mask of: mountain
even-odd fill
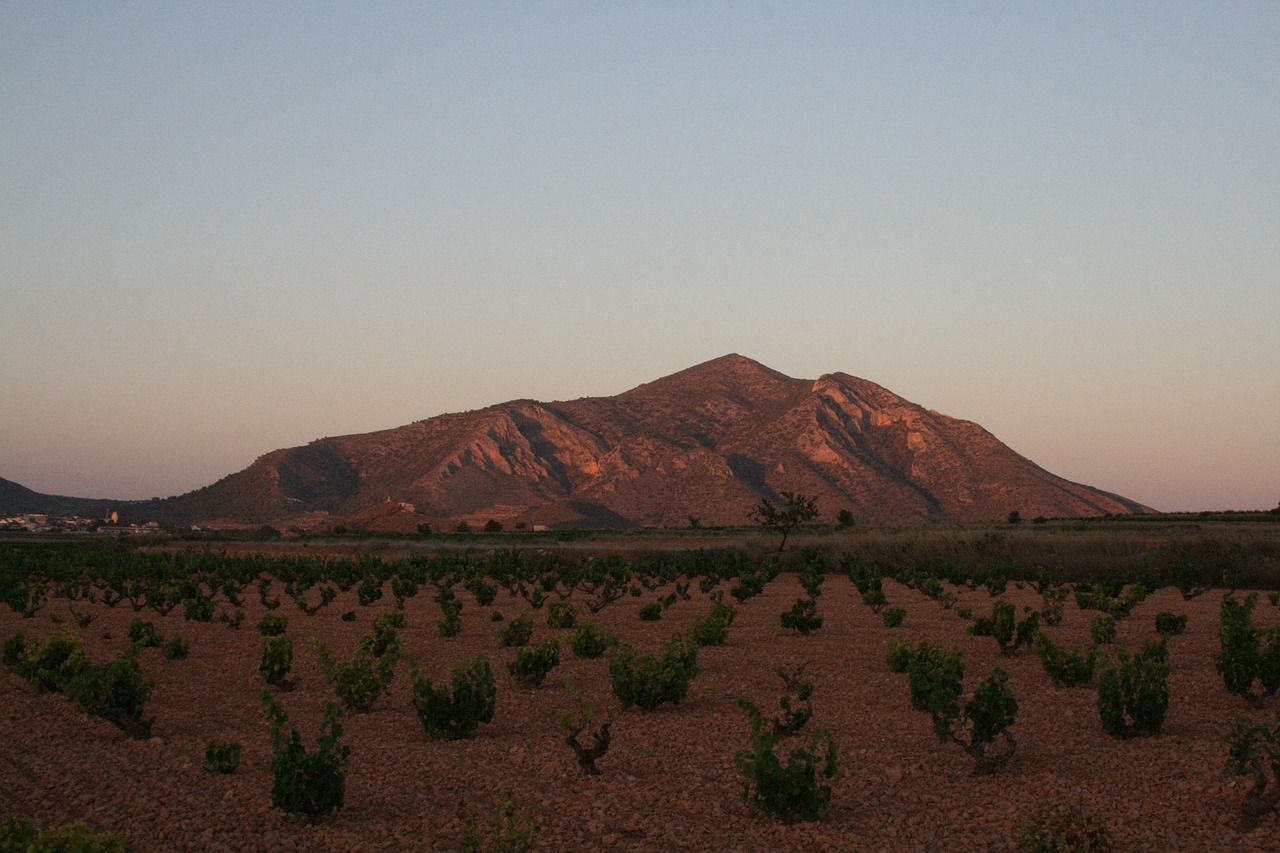
[[[791,378],[740,355],[727,355],[612,396],[551,403],[517,400],[466,413],[446,414],[385,431],[321,439],[302,447],[277,450],[212,485],[178,497],[125,506],[121,519],[135,511],[163,521],[291,524],[393,516],[398,526],[496,520],[569,527],[684,526],[695,516],[704,524],[742,524],[753,506],[785,490],[815,496],[824,519],[848,508],[860,523],[1000,520],[1015,510],[1027,518],[1151,512],[1134,501],[1057,477],[1009,449],[979,425],[924,409],[867,380],[836,372],[813,380]]]
[[[101,517],[111,510],[120,506],[122,502],[97,499],[80,498],[41,494],[10,480],[0,478],[0,515],[19,514],[45,514],[61,516],[79,516],[89,518]]]

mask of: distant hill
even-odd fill
[[[45,514],[63,516],[78,516],[88,518],[99,518],[112,509],[120,508],[125,502],[46,495],[38,493],[15,482],[0,477],[0,515],[21,514]]]
[[[466,413],[446,414],[385,431],[317,440],[305,446],[272,451],[245,469],[202,489],[175,498],[122,505],[122,519],[136,512],[159,521],[289,524],[294,519],[386,517],[379,505],[409,503],[414,511],[396,511],[402,522],[502,521],[553,526],[685,526],[693,516],[706,525],[745,523],[751,507],[786,490],[814,496],[826,520],[847,508],[859,523],[999,520],[1016,510],[1027,518],[1152,512],[1138,502],[1058,477],[1009,449],[981,426],[924,409],[867,380],[836,372],[813,380],[791,378],[740,355],[727,355],[613,396],[552,403],[517,400]]]

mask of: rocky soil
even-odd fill
[[[1170,643],[1172,701],[1161,736],[1116,742],[1100,728],[1093,689],[1055,689],[1032,652],[1002,658],[993,639],[967,636],[965,621],[914,591],[885,581],[888,599],[909,611],[902,628],[886,629],[844,577],[829,577],[818,605],[826,625],[809,637],[782,630],[777,618],[802,592],[794,577],[783,576],[741,608],[726,645],[701,651],[702,672],[679,707],[621,712],[611,695],[605,660],[576,660],[568,650],[541,689],[517,688],[504,671],[515,652],[497,645],[498,625],[464,593],[463,635],[445,640],[436,632],[437,608],[425,593],[410,601],[403,640],[431,677],[446,677],[453,664],[485,652],[499,677],[498,713],[473,741],[426,740],[412,709],[406,666],[370,713],[348,716],[345,741],[353,748],[344,807],[332,818],[310,823],[271,808],[269,728],[260,702],[258,601],[250,601],[240,629],[97,605],[95,622],[78,632],[95,658],[123,652],[128,622],[138,614],[191,641],[191,658],[166,662],[154,648],[142,653],[143,669],[158,683],[149,710],[156,718],[151,741],[132,741],[106,722],[85,716],[60,695],[39,695],[9,672],[0,673],[0,817],[17,813],[47,824],[80,820],[127,838],[139,851],[385,851],[456,850],[461,840],[460,809],[487,823],[509,799],[537,824],[539,850],[723,851],[1011,850],[1020,825],[1045,805],[1071,804],[1103,817],[1119,850],[1275,850],[1279,844],[1274,816],[1248,834],[1237,829],[1236,812],[1246,783],[1223,774],[1226,733],[1238,715],[1269,719],[1280,698],[1258,710],[1226,692],[1213,668],[1220,590],[1185,603],[1172,588],[1153,593],[1120,627],[1119,643],[1134,649],[1153,634],[1154,615],[1163,609],[1190,615],[1188,630]],[[748,744],[749,726],[734,700],[743,695],[773,709],[782,690],[773,666],[802,662],[816,684],[814,725],[831,729],[841,765],[827,819],[788,827],[750,810],[741,800],[733,753]],[[968,685],[1002,665],[1019,702],[1016,757],[994,776],[977,777],[961,749],[936,741],[927,715],[910,709],[906,676],[889,671],[883,650],[899,637],[939,639],[964,650]],[[349,654],[377,614],[393,606],[389,593],[373,607],[358,607],[353,590],[311,618],[284,603],[295,645],[296,690],[277,694],[310,747],[331,694],[306,638],[318,637],[341,655]],[[613,747],[600,761],[601,777],[583,776],[563,740],[558,717],[571,707],[567,679],[612,723]],[[642,599],[626,598],[592,619],[628,642],[652,651],[707,610],[706,597],[695,595],[650,624],[636,618]],[[226,777],[202,771],[204,748],[211,738],[239,740],[244,749],[240,770]],[[56,631],[51,616],[70,621],[64,602],[55,602],[31,620],[0,611],[0,636]],[[1068,602],[1064,624],[1047,630],[1061,646],[1084,645],[1093,615]],[[986,614],[992,605],[986,591],[962,591],[959,605]],[[503,591],[495,607],[511,618],[527,608]],[[1266,624],[1280,623],[1280,611],[1262,599],[1256,618]],[[1006,597],[1019,605],[1039,603],[1035,593],[1010,587]],[[535,642],[552,634],[538,611]],[[338,619],[349,608],[359,613],[354,624]]]

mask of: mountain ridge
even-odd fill
[[[692,517],[706,524],[740,524],[760,501],[790,490],[814,496],[827,519],[847,508],[862,523],[1001,520],[1012,510],[1027,516],[1072,516],[1153,512],[1137,502],[1056,476],[1005,446],[980,425],[923,408],[873,382],[838,371],[814,380],[795,379],[733,352],[640,385],[613,396],[549,402],[518,399],[467,412],[444,414],[391,429],[322,439],[264,454],[248,467],[203,488],[145,506],[159,520],[282,524],[299,517],[338,519],[376,512],[378,505],[412,506],[413,515],[436,523],[462,520],[540,523],[537,518],[607,519],[610,525],[685,526]]]

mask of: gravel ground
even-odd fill
[[[701,651],[701,673],[680,706],[621,712],[610,692],[606,661],[576,660],[564,644],[561,664],[538,690],[519,688],[505,674],[515,650],[498,647],[498,624],[464,592],[463,635],[441,639],[435,627],[439,612],[425,592],[410,601],[402,639],[433,679],[480,652],[489,655],[499,682],[497,714],[472,741],[426,740],[413,711],[406,665],[370,713],[347,716],[345,742],[353,748],[344,806],[334,817],[310,823],[271,808],[269,728],[260,702],[258,619],[266,612],[252,596],[242,628],[185,622],[179,610],[167,617],[95,606],[96,621],[79,632],[93,657],[123,652],[127,625],[137,615],[191,641],[191,658],[165,662],[156,648],[142,652],[143,669],[158,683],[148,710],[156,717],[151,741],[132,741],[103,720],[86,717],[61,695],[39,695],[9,672],[0,673],[0,815],[20,814],[48,824],[80,820],[128,839],[138,851],[346,851],[455,850],[461,839],[460,808],[488,823],[503,800],[511,800],[538,825],[538,850],[731,851],[1010,850],[1022,822],[1044,805],[1074,804],[1104,817],[1119,850],[1280,850],[1274,816],[1244,835],[1235,820],[1245,783],[1224,775],[1225,735],[1237,715],[1267,720],[1280,699],[1259,710],[1226,692],[1213,668],[1220,590],[1185,603],[1172,588],[1153,594],[1120,624],[1119,644],[1135,649],[1154,632],[1154,615],[1163,609],[1190,615],[1188,630],[1170,641],[1171,705],[1161,736],[1117,742],[1102,732],[1092,689],[1055,689],[1031,651],[1004,658],[992,639],[967,636],[967,623],[918,593],[886,580],[888,601],[908,608],[902,628],[886,629],[844,577],[829,577],[818,605],[826,624],[808,638],[782,630],[777,618],[802,592],[795,578],[784,575],[741,608],[726,645]],[[815,685],[813,725],[831,729],[841,760],[827,819],[788,827],[753,812],[743,802],[732,754],[749,743],[749,725],[733,701],[744,695],[773,710],[782,691],[773,666],[802,662]],[[1016,757],[994,776],[972,776],[972,761],[959,748],[936,741],[927,715],[910,709],[906,676],[889,671],[883,651],[895,637],[939,639],[964,651],[969,686],[1002,665],[1019,704]],[[311,618],[284,604],[295,646],[296,690],[277,694],[310,748],[331,695],[307,638],[318,637],[341,655],[349,654],[377,614],[393,607],[389,593],[372,607],[358,607],[353,590]],[[590,619],[644,650],[653,650],[707,611],[705,596],[693,595],[650,624],[636,618],[642,599],[626,598]],[[581,775],[559,727],[559,715],[572,707],[568,678],[612,725],[613,743],[596,778]],[[65,602],[55,602],[31,620],[5,609],[0,615],[0,635],[44,635],[69,619]],[[204,747],[214,737],[243,743],[241,769],[226,777],[202,771]],[[1092,616],[1068,600],[1064,624],[1047,629],[1060,646],[1084,645]],[[987,592],[962,590],[959,605],[982,615],[992,608]],[[510,618],[527,608],[503,591],[494,607]],[[1266,625],[1280,622],[1280,612],[1263,598],[1255,618]],[[1033,591],[1010,587],[1005,598],[1019,605],[1039,602]],[[535,642],[555,633],[546,627],[539,611]],[[338,619],[349,608],[359,613],[354,624]]]

